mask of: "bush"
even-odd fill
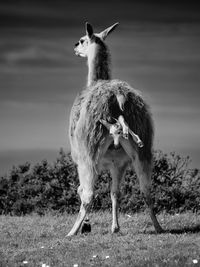
[[[199,211],[200,209],[200,175],[199,170],[195,169],[188,169],[189,157],[184,158],[179,156],[174,153],[164,154],[160,151],[155,154],[154,161],[154,167],[152,179],[153,181],[153,193],[155,204],[157,211],[165,210],[168,212],[180,212],[188,210]]]
[[[79,184],[76,166],[73,162],[69,153],[65,154],[63,150],[60,150],[59,155],[54,164],[49,164],[45,159],[31,168],[30,162],[13,168],[8,175],[0,178],[0,214],[6,214],[21,215],[33,212],[43,214],[50,210],[65,211],[69,213],[73,213],[79,211],[80,202],[77,190]],[[172,153],[168,155],[158,151],[154,153],[154,165],[152,177],[152,196],[154,200],[156,211],[159,212],[164,210],[171,213],[191,210],[196,212],[200,211],[200,174],[198,169],[188,169],[189,157],[184,158]],[[130,169],[126,173],[125,178],[121,185],[120,212],[137,212],[144,209],[144,203],[140,193],[139,186],[135,173]],[[111,179],[109,173],[103,173],[99,178],[95,186],[95,196],[91,207],[93,211],[102,210],[106,210],[111,208],[110,191],[110,183]]]

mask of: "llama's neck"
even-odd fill
[[[111,75],[109,66],[110,64],[110,59],[109,54],[107,48],[104,43],[100,45],[94,43],[90,45],[90,52],[88,56],[88,77],[87,86],[90,86],[95,82],[99,80],[107,80],[111,79]]]

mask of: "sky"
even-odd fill
[[[13,165],[20,164],[29,161],[33,164],[47,158],[50,162],[55,161],[60,147],[69,152],[68,130],[70,110],[77,93],[86,85],[87,68],[85,60],[74,55],[73,47],[80,37],[85,35],[84,25],[87,20],[93,25],[95,32],[99,32],[116,22],[120,23],[119,27],[108,37],[106,41],[111,53],[112,63],[112,77],[126,81],[139,90],[151,107],[155,126],[155,138],[154,145],[156,149],[160,149],[167,153],[174,151],[184,156],[190,155],[191,161],[191,167],[200,168],[200,110],[199,106],[200,92],[200,12],[193,2],[189,1],[144,1],[113,0],[91,1],[70,1],[41,1],[21,0],[15,1],[7,0],[0,3],[0,125],[0,174],[8,172]]]

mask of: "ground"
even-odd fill
[[[121,214],[120,219],[121,231],[116,234],[111,234],[111,215],[108,213],[95,213],[91,214],[90,219],[92,226],[92,232],[86,235],[80,234],[74,237],[66,237],[66,235],[75,220],[75,216],[66,214],[59,215],[50,213],[42,217],[36,214],[22,217],[10,216],[0,216],[0,267],[19,267],[23,266],[34,267],[38,266],[43,267],[93,266],[125,266],[152,266],[156,267],[169,266],[200,266],[200,215],[190,213],[170,215],[164,213],[159,215],[158,218],[166,232],[162,234],[156,235],[153,227],[148,216],[143,213],[131,215],[127,214]]]

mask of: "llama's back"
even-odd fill
[[[150,112],[148,107],[138,92],[131,87],[128,83],[117,80],[113,80],[109,81],[99,81],[92,86],[82,91],[80,95],[76,99],[71,113],[70,128],[70,132],[71,146],[73,146],[73,140],[78,139],[82,147],[76,148],[80,151],[84,150],[89,151],[90,159],[95,159],[99,148],[105,138],[110,133],[99,120],[103,119],[110,123],[115,123],[119,116],[122,115],[132,131],[138,135],[144,144],[144,147],[139,149],[139,155],[141,159],[151,160],[152,155],[151,153],[153,137],[153,125]]]

